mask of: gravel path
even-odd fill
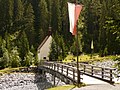
[[[99,85],[90,85],[83,87],[79,88],[75,88],[71,90],[120,90],[120,84],[111,85],[109,84],[101,84]]]
[[[75,88],[71,90],[120,90],[120,84],[115,84],[113,85],[112,85],[108,83],[94,78],[84,75],[83,76],[83,81],[86,85],[87,83],[87,86],[79,88]],[[119,78],[119,83],[120,83],[120,79]]]

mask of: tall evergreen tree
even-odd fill
[[[51,19],[52,17],[51,21],[52,31],[54,35],[57,31],[60,35],[61,33],[61,20],[60,9],[60,5],[59,0],[53,0],[52,5],[52,14]]]
[[[0,56],[1,58],[3,53],[2,52],[2,40],[3,42],[1,35],[0,38]]]
[[[50,27],[51,25],[51,12],[52,4],[53,0],[46,0],[48,11],[48,23]]]
[[[40,0],[39,6],[40,10],[40,28],[44,31],[44,35],[45,37],[48,31],[48,24],[49,26],[48,19],[48,13],[47,4],[45,0]]]
[[[24,25],[23,20],[24,15],[23,17],[24,13],[24,11],[23,2],[21,0],[14,0],[14,10],[13,14],[14,12],[13,17],[13,29],[11,30],[15,31],[19,31],[19,30],[23,29]]]
[[[56,43],[53,39],[52,41],[51,45],[50,50],[49,58],[51,61],[58,60],[58,48]]]
[[[31,4],[27,2],[24,6],[25,10],[24,8],[24,20],[23,18],[24,22],[23,20],[24,25],[24,29],[27,35],[28,39],[28,41],[29,41],[31,46],[35,44],[35,35],[34,22],[34,13],[33,8]]]
[[[1,11],[0,18],[0,35],[4,36],[4,35],[6,31],[10,33],[12,29],[11,28],[13,24],[12,24],[13,10],[13,0],[6,0],[2,1],[4,0],[0,0],[0,9],[1,7],[0,13]]]
[[[28,39],[24,30],[22,33],[22,35],[18,42],[18,48],[20,49],[18,49],[20,53],[20,56],[22,60],[21,61],[21,65],[23,66],[24,65],[24,61],[23,61],[26,54],[28,53],[29,49],[29,44]]]

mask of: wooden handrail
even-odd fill
[[[83,70],[79,72],[81,73],[82,71],[82,73],[92,75],[90,76],[95,76],[98,77],[95,75],[98,75],[100,79],[101,76],[101,79],[106,79],[107,76],[110,82],[112,82],[113,76],[114,73],[112,72],[116,69],[114,68],[110,68],[104,67],[106,68],[96,66],[94,65],[89,64],[79,63],[80,68],[79,69]],[[75,64],[77,63],[71,63],[67,64],[55,62],[44,62],[44,65],[51,69],[56,70],[56,71],[61,73],[64,74],[66,73],[66,76],[72,75],[73,80],[75,80],[75,73],[77,73],[76,70],[77,72],[77,68],[73,66],[77,65]],[[98,72],[100,73],[95,73]],[[71,72],[73,73],[70,73]]]
[[[76,67],[71,66],[59,63],[53,62],[44,62],[45,67],[50,68],[48,69],[52,69],[56,71],[61,73],[62,74],[72,79],[74,80],[72,81],[75,81],[75,77],[77,77],[75,73],[77,73],[77,71]],[[70,77],[70,76],[71,76],[72,77]]]

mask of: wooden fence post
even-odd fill
[[[55,62],[54,65],[54,72],[56,68]]]
[[[91,75],[93,75],[93,66],[91,66]]]
[[[63,64],[62,66],[62,69],[61,70],[63,74]]]
[[[86,72],[85,69],[86,71],[86,66],[84,64],[84,73]]]
[[[57,70],[59,73],[59,64],[57,64]]]
[[[104,70],[103,67],[101,73],[102,71],[102,78],[104,78]]]
[[[110,82],[112,82],[112,69],[110,69]]]
[[[52,65],[52,70],[53,68],[54,62]]]
[[[73,68],[73,79],[75,82],[75,70]]]
[[[68,77],[68,66],[67,69],[67,74],[66,74]]]

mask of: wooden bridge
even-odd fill
[[[77,76],[78,78],[77,70],[76,65],[77,67],[76,63],[65,63],[67,64],[63,63],[53,62],[49,62],[45,61],[47,62],[42,62],[42,63],[39,67],[39,69],[43,69],[42,70],[51,74],[55,76],[56,77],[57,77],[63,81],[67,83],[77,83]],[[113,81],[115,73],[113,72],[117,69],[113,68],[105,68],[92,65],[81,63],[79,63],[79,69],[80,81],[82,80],[81,75],[83,75],[84,74],[89,76],[92,77],[96,78],[109,83],[113,84],[115,82]]]

